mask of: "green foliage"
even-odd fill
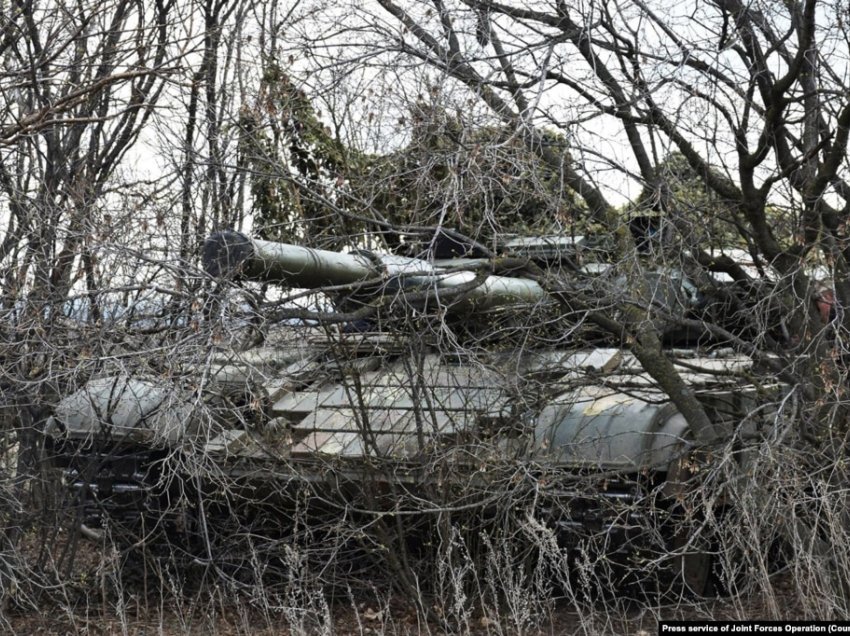
[[[269,61],[262,79],[259,97],[254,108],[243,108],[239,122],[244,133],[240,148],[244,163],[251,169],[251,188],[254,200],[256,229],[260,236],[269,240],[314,242],[340,231],[332,209],[337,197],[335,187],[343,181],[347,168],[347,152],[320,121],[308,97],[276,62]]]
[[[343,146],[320,121],[308,97],[277,64],[268,63],[256,107],[242,109],[240,125],[245,133],[240,147],[244,164],[250,167],[257,232],[266,239],[326,244],[338,236],[372,230],[362,218],[371,216],[397,228],[436,226],[449,227],[488,243],[501,234],[531,234],[551,232],[565,227],[581,232],[577,202],[561,182],[560,175],[544,165],[527,147],[525,143],[500,126],[472,127],[442,109],[419,102],[411,110],[410,119],[399,123],[410,126],[410,140],[400,151],[368,156]],[[383,236],[390,249],[399,246],[401,234],[385,231]],[[558,149],[567,147],[564,138],[550,133],[545,141]]]
[[[410,139],[403,149],[389,154],[371,157],[364,161],[360,180],[352,180],[352,186],[363,200],[367,200],[389,220],[398,225],[439,226],[455,229],[484,243],[492,243],[496,236],[506,234],[536,234],[550,232],[580,223],[576,200],[561,182],[560,175],[545,165],[527,148],[527,144],[501,126],[473,127],[442,109],[419,102],[412,107],[409,121]],[[566,141],[553,133],[546,138],[554,147],[566,148]]]
[[[706,176],[697,174],[680,152],[672,152],[663,159],[656,168],[655,183],[645,187],[633,205],[628,211],[631,216],[655,216],[666,219],[687,246],[716,247],[747,246],[736,222],[736,211],[718,200],[718,196],[706,186]]]

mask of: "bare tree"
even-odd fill
[[[841,70],[847,62],[833,43],[844,36],[839,27],[842,8],[810,2],[778,7],[720,2],[673,10],[641,2],[590,3],[585,7],[571,7],[558,3],[517,7],[491,2],[378,2],[383,12],[361,11],[356,40],[336,39],[337,45],[360,51],[365,40],[374,58],[401,67],[416,59],[465,89],[462,94],[485,105],[495,119],[511,130],[586,203],[586,213],[617,239],[618,261],[633,264],[637,246],[624,225],[625,214],[610,200],[622,200],[617,187],[637,182],[673,230],[663,250],[681,260],[684,270],[707,273],[724,271],[741,280],[748,277],[731,259],[712,256],[710,240],[697,241],[689,228],[702,215],[724,223],[758,263],[775,271],[780,281],[769,293],[780,300],[785,315],[781,339],[765,324],[759,341],[734,343],[738,348],[780,356],[776,368],[790,369],[787,379],[812,401],[820,400],[826,385],[834,386],[844,374],[824,333],[815,301],[821,291],[803,263],[827,263],[836,285],[837,306],[841,307],[841,226],[847,107]],[[697,438],[710,428],[700,408],[677,381],[672,368],[665,364],[658,339],[636,314],[606,328],[630,333],[635,351],[690,420]],[[663,162],[671,151],[679,152],[711,198],[696,214],[685,215],[673,197]],[[570,141],[569,151],[555,147],[544,138],[546,128],[562,130]],[[813,432],[829,418],[818,408],[803,419]],[[617,145],[621,161],[599,152],[599,144]],[[816,7],[837,20],[816,20]],[[831,379],[822,376],[826,362]],[[717,325],[700,325],[710,333]]]
[[[795,608],[807,615],[848,610],[846,486],[848,277],[847,264],[848,13],[843,3],[811,0],[781,2],[605,0],[504,3],[487,0],[382,0],[348,3],[223,0],[38,4],[0,1],[0,293],[3,414],[0,432],[1,586],[10,591],[30,572],[36,588],[67,594],[82,535],[100,542],[96,571],[104,606],[146,596],[126,591],[123,560],[142,552],[142,581],[179,606],[199,580],[193,601],[217,607],[233,592],[266,617],[280,612],[294,631],[329,630],[331,592],[362,586],[401,591],[423,619],[470,633],[476,611],[521,631],[540,623],[558,593],[570,598],[586,631],[600,629],[593,588],[628,582],[650,607],[717,584],[737,593],[745,569],[775,618],[784,614],[770,579],[783,558],[797,573]],[[640,395],[666,419],[684,418],[676,459],[660,467],[555,468],[538,436],[570,394],[605,389],[620,400]],[[155,441],[134,445],[112,432],[112,413],[92,416],[91,438],[55,453],[71,485],[58,507],[37,484],[44,432],[77,400],[121,403],[126,387],[162,400],[138,422]],[[301,269],[238,260],[257,245],[234,230],[320,247],[376,250],[343,258],[356,274],[300,279]],[[113,520],[96,478],[128,478],[144,504]],[[529,293],[521,311],[486,306],[493,276]],[[540,256],[512,234],[555,234],[564,253]],[[568,374],[560,358],[581,351],[605,360]],[[34,558],[18,545],[31,527],[43,538]],[[585,524],[575,545],[564,547],[578,510]],[[197,267],[206,235],[225,230],[207,245],[207,272]],[[622,560],[608,549],[618,532],[626,546]],[[711,357],[745,362],[731,369]]]
[[[172,5],[157,3],[146,9],[125,1],[84,7],[15,2],[4,12],[2,56],[3,64],[2,145],[0,167],[5,233],[1,248],[4,368],[3,397],[15,427],[19,442],[20,474],[26,473],[34,441],[32,428],[44,415],[44,409],[66,379],[49,371],[56,362],[67,368],[67,362],[57,360],[48,343],[54,343],[60,360],[70,354],[63,345],[67,335],[60,318],[71,311],[83,311],[81,300],[74,310],[65,305],[72,289],[79,281],[87,311],[96,322],[103,316],[98,297],[102,283],[96,247],[98,234],[104,231],[103,199],[116,191],[112,176],[152,113],[174,60],[167,29]],[[20,524],[10,523],[12,534]]]
[[[32,500],[41,468],[41,431],[55,401],[116,356],[116,345],[126,354],[135,320],[157,311],[155,295],[167,295],[168,280],[173,273],[166,262],[154,263],[164,251],[160,236],[165,222],[161,195],[168,178],[154,170],[133,171],[131,166],[150,162],[151,152],[144,149],[164,102],[163,96],[170,81],[176,80],[193,54],[197,36],[181,27],[181,8],[174,2],[137,3],[118,0],[106,3],[18,2],[3,5],[0,21],[2,102],[0,106],[0,219],[5,229],[0,254],[0,305],[2,313],[2,381],[4,460],[4,513],[2,585],[4,606],[28,578],[35,582],[55,555],[49,551],[60,531],[47,500]],[[18,561],[17,541],[27,532],[37,530],[43,539],[29,575]]]

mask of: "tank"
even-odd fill
[[[671,515],[691,475],[693,445],[687,422],[628,350],[594,332],[570,328],[564,302],[557,302],[536,280],[516,274],[519,261],[584,281],[609,274],[606,264],[581,262],[584,238],[540,238],[507,240],[497,257],[449,254],[447,258],[417,258],[359,250],[345,253],[256,240],[232,231],[209,236],[203,252],[205,270],[216,281],[256,281],[292,289],[320,290],[330,297],[336,312],[320,322],[311,310],[291,309],[291,317],[281,322],[282,340],[246,349],[213,348],[203,361],[187,361],[182,380],[104,374],[60,401],[45,430],[84,534],[97,539],[116,523],[135,528],[147,516],[201,535],[209,510],[196,502],[215,499],[226,477],[229,493],[218,498],[220,513],[284,520],[303,497],[338,514],[367,509],[374,513],[403,512],[407,501],[444,503],[447,497],[459,508],[486,512],[492,494],[516,486],[524,505],[533,506],[566,546],[578,543],[588,527],[614,544],[631,545],[640,523],[632,503],[646,498]],[[757,404],[756,390],[739,379],[755,371],[752,359],[725,349],[703,350],[674,327],[663,331],[682,376],[707,407],[720,438],[741,427]],[[698,289],[677,269],[645,272],[645,287],[670,313],[699,311],[706,303]],[[672,566],[696,594],[707,592],[712,571],[703,555],[683,554]],[[543,336],[528,338],[530,321]]]

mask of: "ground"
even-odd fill
[[[382,607],[363,601],[354,605],[341,603],[328,609],[333,621],[330,626],[301,622],[298,616],[285,610],[269,612],[242,604],[229,607],[219,602],[214,605],[141,607],[128,608],[120,615],[112,605],[103,611],[95,598],[88,609],[72,613],[55,611],[15,613],[8,617],[12,634],[30,634],[88,636],[151,636],[155,634],[170,636],[217,634],[223,636],[277,636],[325,634],[337,636],[360,635],[412,636],[422,634],[433,636],[452,633],[486,636],[522,634],[536,636],[569,634],[650,636],[656,634],[658,620],[730,620],[776,618],[770,607],[782,607],[787,618],[796,618],[793,608],[783,601],[788,584],[787,573],[779,577],[775,583],[780,596],[772,601],[755,598],[714,599],[702,602],[660,607],[630,607],[614,611],[600,604],[581,610],[564,602],[556,603],[545,620],[539,625],[518,629],[507,616],[500,619],[477,615],[448,632],[435,621],[423,622],[417,618],[417,611],[412,605],[397,599]]]

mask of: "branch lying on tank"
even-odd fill
[[[498,255],[483,243],[457,230],[440,225],[423,225],[407,223],[399,223],[388,221],[382,215],[378,218],[361,215],[339,205],[338,202],[323,195],[320,191],[316,190],[310,194],[314,200],[330,211],[344,219],[361,223],[377,228],[376,234],[382,237],[387,234],[413,236],[432,236],[440,233],[481,253],[486,258],[495,259]],[[369,201],[357,196],[351,191],[344,191],[345,198],[357,207],[366,209],[376,215],[381,215]]]
[[[377,297],[378,303],[365,305],[359,309],[348,312],[320,312],[311,310],[292,308],[280,308],[272,311],[269,315],[270,322],[279,322],[284,320],[297,319],[308,321],[314,321],[324,324],[336,324],[361,320],[372,316],[399,296],[395,295],[381,295]],[[456,302],[463,301],[471,291],[480,286],[489,277],[489,272],[482,268],[473,279],[450,289],[440,289],[430,288],[419,291],[404,290],[400,294],[406,305],[436,300],[441,308],[447,306],[447,301]],[[386,282],[381,278],[352,285],[330,286],[305,292],[306,295],[318,292],[337,291],[341,288],[350,291],[360,288],[368,287],[369,283]],[[469,267],[462,271],[469,271]]]
[[[575,311],[577,305],[587,311],[587,318],[613,335],[619,337],[624,344],[629,347],[645,370],[676,406],[685,418],[696,442],[710,445],[716,441],[717,435],[693,388],[686,384],[667,353],[662,348],[658,332],[635,314],[636,308],[622,305],[630,322],[621,322],[589,306],[564,285],[563,281],[548,275],[533,263],[529,263],[524,275],[537,283],[563,306]]]
[[[702,330],[707,333],[727,341],[737,350],[753,358],[754,361],[765,364],[772,372],[776,373],[778,378],[792,385],[796,384],[797,380],[787,373],[788,361],[781,359],[774,353],[767,353],[749,342],[739,337],[718,325],[702,320],[682,318],[670,318],[683,327],[690,327]]]

